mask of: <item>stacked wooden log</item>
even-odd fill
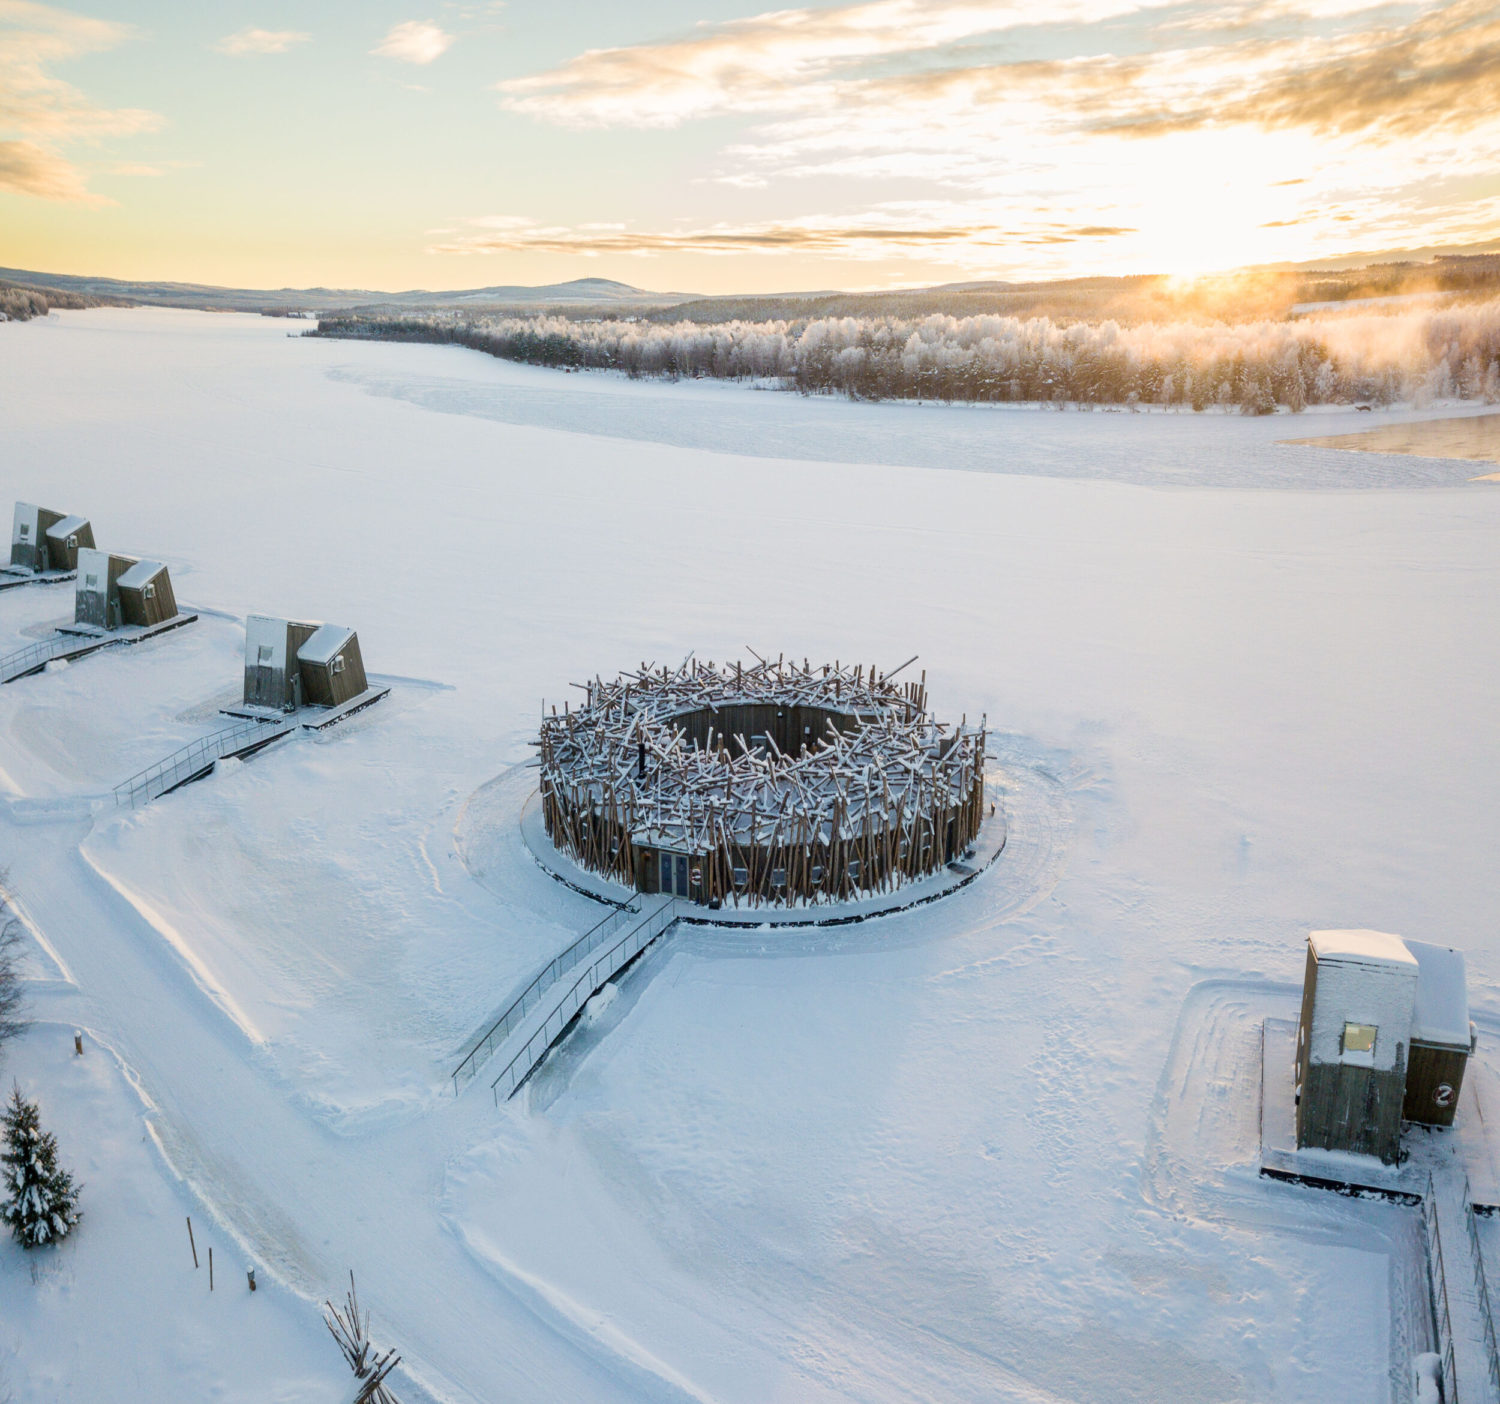
[[[872,667],[755,657],[755,663],[720,666],[690,657],[675,669],[645,665],[607,682],[600,677],[581,685],[583,705],[544,712],[539,739],[543,815],[551,841],[585,868],[645,891],[659,890],[656,865],[662,853],[689,856],[694,876],[692,896],[703,902],[742,905],[845,901],[921,878],[960,856],[974,843],[984,816],[985,725],[944,724],[928,713],[925,674],[915,683]]]

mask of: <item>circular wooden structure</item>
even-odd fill
[[[939,723],[927,710],[925,681],[900,683],[870,667],[763,661],[722,667],[689,659],[678,670],[647,668],[583,686],[585,705],[544,716],[539,739],[543,818],[550,841],[585,869],[641,891],[670,893],[710,905],[784,905],[855,900],[934,873],[972,847],[984,816],[985,727]]]

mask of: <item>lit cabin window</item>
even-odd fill
[[[1343,1043],[1343,1051],[1347,1053],[1373,1054],[1378,1030],[1377,1026],[1346,1021],[1344,1028]]]

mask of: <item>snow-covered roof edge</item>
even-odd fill
[[[1419,965],[1412,1033],[1414,1041],[1468,1048],[1470,1039],[1465,960],[1462,952],[1451,948],[1408,940],[1406,946]]]

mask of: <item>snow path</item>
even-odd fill
[[[173,1166],[241,1239],[249,1254],[314,1301],[352,1265],[381,1330],[412,1360],[445,1362],[433,1398],[491,1401],[497,1381],[529,1398],[675,1399],[686,1393],[677,1383],[650,1369],[646,1352],[626,1351],[619,1331],[597,1333],[565,1315],[533,1280],[484,1272],[437,1216],[409,1213],[441,1192],[433,1166],[474,1132],[465,1122],[495,1115],[480,1097],[381,1133],[346,1140],[312,1125],[262,1062],[246,1057],[242,1031],[210,1006],[137,913],[108,890],[71,847],[59,851],[54,830],[12,830],[5,848],[13,866],[28,874],[28,916],[72,969],[84,993],[78,1000],[84,1022],[110,1029],[121,1056],[153,1099],[153,1130]],[[409,1321],[400,1308],[401,1299],[443,1301],[445,1310]],[[379,1191],[350,1199],[349,1181],[368,1183],[372,1166],[378,1167]],[[194,1128],[210,1125],[222,1132],[208,1146]],[[497,1309],[496,1278],[511,1298],[509,1310]],[[94,931],[111,931],[108,942],[86,939]]]

